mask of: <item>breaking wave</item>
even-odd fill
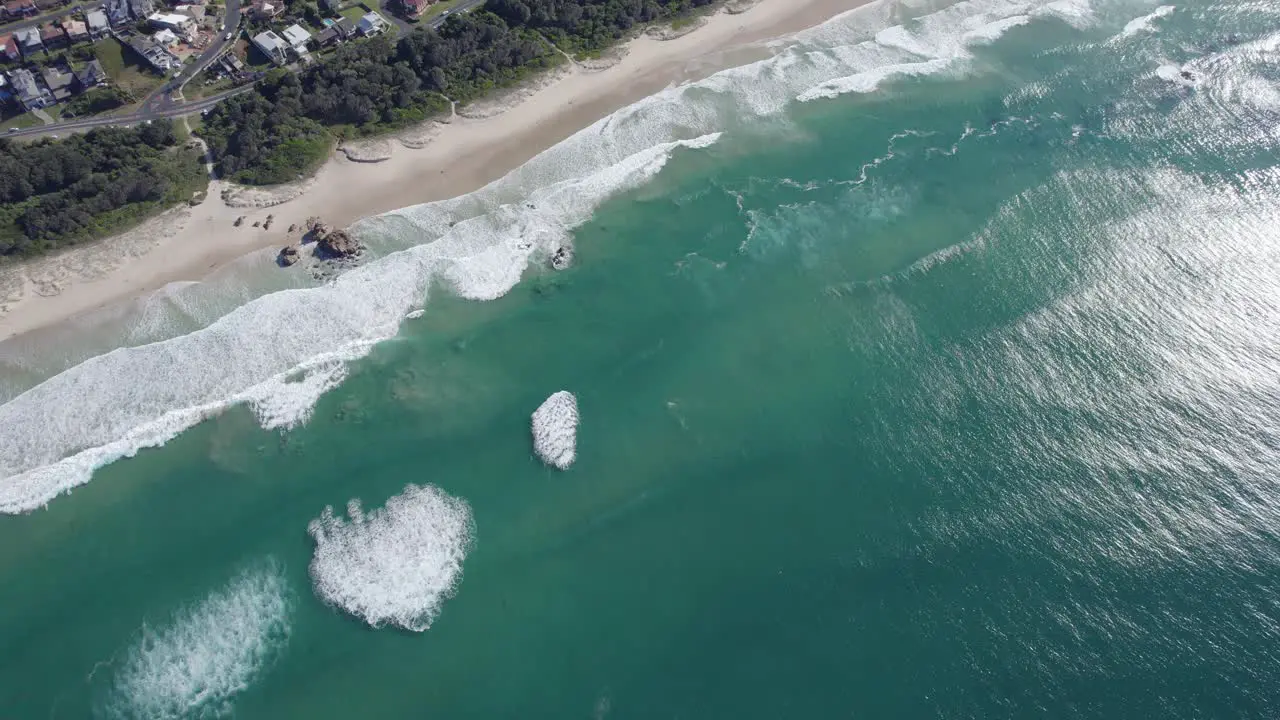
[[[442,603],[453,595],[462,574],[462,563],[472,543],[474,528],[470,508],[464,500],[452,497],[435,487],[408,485],[402,493],[389,499],[384,507],[365,514],[356,498],[347,503],[347,517],[335,516],[330,506],[307,528],[317,544],[310,568],[317,595],[327,603],[358,618],[375,628],[391,625],[417,632],[428,629],[438,614]]]
[[[806,100],[875,88],[893,77],[945,70],[974,43],[988,42],[1028,18],[1055,17],[1077,25],[1087,22],[1091,5],[1083,0],[1059,0],[1049,3],[972,0],[951,5],[872,3],[777,45],[773,57],[666,90],[604,118],[483,189],[455,199],[407,208],[358,223],[353,230],[385,255],[321,287],[283,290],[254,299],[201,329],[160,342],[118,349],[87,360],[0,404],[0,513],[30,512],[89,480],[96,468],[166,441],[230,405],[247,404],[265,428],[287,428],[305,421],[322,394],[342,382],[346,364],[365,355],[373,345],[395,335],[403,318],[424,309],[429,288],[440,283],[464,298],[484,300],[501,296],[517,283],[532,259],[546,256],[569,244],[571,232],[610,197],[652,179],[676,152],[707,148],[725,132],[754,127],[780,115],[799,97]]]
[[[156,629],[143,625],[140,636],[113,677],[109,698],[99,715],[111,718],[146,718],[156,720],[223,717],[232,711],[232,698],[247,688],[276,656],[288,640],[291,599],[281,566],[271,561],[264,566],[241,573],[224,588],[197,604],[176,613],[169,623]]]

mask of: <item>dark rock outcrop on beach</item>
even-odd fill
[[[362,249],[359,243],[344,230],[337,230],[326,233],[323,238],[317,240],[316,254],[323,259],[348,259],[359,255]]]
[[[572,264],[573,258],[573,251],[571,247],[567,246],[562,246],[555,251],[550,260],[552,267],[556,270],[562,270],[566,269]]]
[[[278,264],[283,267],[287,267],[297,263],[301,256],[299,250],[296,246],[290,245],[282,249],[279,254],[277,260]]]

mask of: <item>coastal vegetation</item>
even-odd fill
[[[512,29],[496,15],[480,12],[452,18],[437,30],[424,27],[395,42],[385,37],[342,47],[329,59],[299,73],[275,70],[251,92],[226,100],[207,114],[201,133],[212,149],[222,176],[248,184],[273,184],[295,179],[325,159],[334,137],[367,135],[410,125],[449,108],[450,100],[467,101],[501,85],[508,85],[549,64],[559,57],[541,36],[527,29]]]
[[[210,112],[200,133],[209,143],[223,176],[247,184],[273,184],[290,181],[313,170],[326,156],[334,138],[375,134],[420,122],[449,108],[450,101],[467,103],[498,87],[508,86],[561,60],[556,48],[573,53],[596,53],[645,23],[674,18],[711,4],[716,0],[489,0],[481,11],[451,16],[437,29],[422,27],[394,42],[382,36],[366,43],[346,45],[328,60],[297,73],[277,71],[260,83],[256,91],[229,99]]]
[[[313,171],[326,159],[336,139],[371,135],[411,125],[448,111],[452,103],[467,103],[563,61],[562,53],[593,54],[622,39],[644,23],[678,18],[718,0],[489,0],[481,10],[453,15],[437,29],[424,24],[397,40],[384,36],[342,46],[328,59],[297,70],[271,70],[252,91],[227,99],[208,112],[198,132],[209,145],[221,176],[244,184],[265,185],[292,181]],[[171,122],[159,121],[135,129],[103,128],[62,140],[45,140],[26,145],[0,139],[0,258],[30,256],[124,229],[167,206],[187,200],[207,183],[198,152],[184,147]],[[117,41],[109,37],[95,44],[92,51],[115,82],[116,89],[85,94],[75,114],[98,112],[143,96],[163,79],[134,66]]]
[[[208,184],[199,151],[182,147],[172,122],[159,121],[134,128],[101,128],[60,141],[45,140],[25,145],[0,138],[0,258],[31,256],[121,229],[171,205],[189,199]]]

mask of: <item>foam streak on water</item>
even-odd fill
[[[289,636],[290,595],[280,565],[268,562],[263,566],[242,573],[226,586],[197,604],[181,611],[158,629],[143,625],[139,638],[116,671],[109,699],[99,714],[111,718],[146,718],[150,720],[223,717],[232,711],[232,698],[247,688],[282,648]]]

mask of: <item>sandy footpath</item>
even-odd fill
[[[317,215],[339,228],[361,218],[420,203],[453,197],[479,189],[596,120],[674,83],[695,80],[765,55],[758,43],[800,31],[860,5],[867,0],[760,0],[754,4],[738,0],[739,7],[722,10],[683,33],[656,28],[622,46],[610,60],[570,65],[505,98],[464,108],[447,123],[434,122],[399,135],[350,146],[336,152],[314,177],[296,186],[261,190],[211,183],[208,200],[198,206],[174,209],[125,234],[48,258],[0,270],[0,340],[52,325],[79,314],[154,291],[171,282],[198,280],[249,251],[296,242],[300,233],[287,234],[288,227]],[[274,215],[269,231],[252,226]],[[240,215],[246,217],[240,228],[232,225]]]

